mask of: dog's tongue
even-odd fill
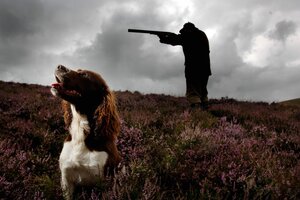
[[[59,83],[54,83],[50,85],[55,88],[60,88],[61,86],[61,84]]]

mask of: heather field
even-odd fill
[[[122,129],[118,142],[118,146],[123,158],[122,164],[126,167],[126,174],[118,174],[114,177],[108,177],[94,188],[79,188],[77,192],[77,199],[194,199],[300,199],[300,107],[295,105],[270,104],[261,102],[243,102],[227,98],[210,100],[210,107],[208,111],[190,110],[185,98],[151,94],[145,95],[135,92],[116,92],[119,110],[122,121]],[[49,91],[49,87],[4,82],[0,83],[0,199],[63,199],[60,187],[60,173],[58,167],[58,159],[64,138],[67,133],[64,127],[60,101],[52,96]]]

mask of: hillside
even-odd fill
[[[300,107],[300,98],[296,98],[298,99],[293,99],[281,102],[280,103],[280,104],[288,106],[293,106]]]
[[[78,199],[281,199],[300,199],[300,109],[293,106],[285,106],[278,104],[269,104],[261,102],[241,102],[228,98],[210,100],[210,107],[207,112],[190,110],[185,98],[150,94],[146,95],[126,91],[116,93],[120,115],[122,119],[122,130],[119,138],[118,145],[123,158],[123,163],[127,168],[127,173],[117,175],[114,179],[110,178],[93,188],[83,188],[77,192]],[[58,158],[66,132],[63,121],[59,100],[51,96],[48,87],[34,85],[0,82],[0,199],[61,199],[60,180],[60,175],[58,167]]]

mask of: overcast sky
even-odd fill
[[[171,46],[159,43],[159,39],[154,35],[127,33],[127,28],[136,28],[169,31],[177,33],[182,27],[185,22],[191,21],[200,29],[206,32],[210,42],[212,75],[209,80],[209,98],[231,97],[242,100],[261,101],[271,102],[300,97],[300,0],[229,0],[223,1],[215,0],[65,0],[0,0],[0,80],[50,85],[54,80],[53,72],[58,63],[76,69],[87,69],[95,71],[101,74],[113,90],[122,90],[139,91],[143,93],[162,93],[180,96],[185,95],[184,60],[181,46]]]

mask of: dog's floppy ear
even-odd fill
[[[94,133],[96,137],[98,136],[102,137],[109,138],[114,141],[118,135],[120,131],[120,119],[117,110],[114,94],[110,91],[108,90],[107,94],[104,98],[102,104],[99,105],[95,112],[94,117],[95,121],[96,121]]]

